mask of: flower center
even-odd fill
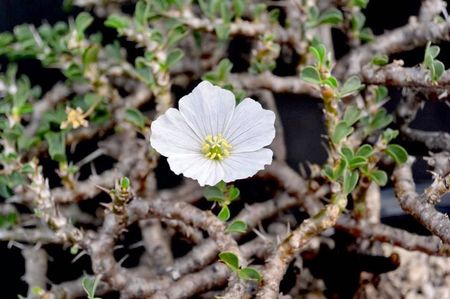
[[[217,134],[219,135],[211,136],[213,135],[208,135],[205,139],[202,146],[202,152],[205,156],[206,157],[212,160],[222,160],[230,154],[230,150],[232,146],[227,142],[227,140],[222,137],[221,134]]]

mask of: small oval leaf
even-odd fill
[[[237,256],[232,252],[228,252],[227,251],[219,253],[219,259],[228,266],[231,270],[235,271],[239,270],[239,260]]]

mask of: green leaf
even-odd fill
[[[84,65],[88,65],[92,63],[97,61],[98,54],[100,49],[99,47],[94,45],[85,50],[83,54],[82,59]]]
[[[227,24],[229,24],[233,16],[231,9],[230,9],[228,1],[221,1],[220,4],[220,16],[223,22]]]
[[[269,21],[272,23],[277,23],[279,19],[280,13],[280,9],[276,8],[269,10]]]
[[[363,88],[363,85],[362,85],[359,77],[357,76],[351,76],[343,85],[339,93],[340,98],[341,97],[345,97],[350,95],[358,91]]]
[[[339,84],[336,78],[332,76],[331,76],[326,79],[322,81],[322,83],[327,85],[334,89],[336,89],[339,85]]]
[[[339,24],[343,22],[343,16],[341,11],[335,8],[331,8],[322,13],[317,20],[318,24],[328,24],[335,25]]]
[[[388,93],[388,89],[384,86],[379,86],[379,87],[375,89],[375,99],[376,103],[380,103],[382,101],[387,97]]]
[[[215,26],[215,30],[216,34],[220,41],[221,40],[225,40],[228,38],[230,31],[230,26],[227,24],[221,23]]]
[[[39,143],[39,139],[36,137],[30,137],[24,134],[20,135],[17,141],[17,144],[19,151],[25,151],[30,149],[30,148],[38,143]]]
[[[227,251],[219,253],[219,259],[224,263],[233,271],[238,271],[239,269],[239,260],[237,256],[232,252],[225,252]]]
[[[353,158],[354,154],[351,148],[350,148],[346,146],[344,146],[343,148],[342,146],[341,152],[342,156],[346,159],[347,162],[351,160]]]
[[[349,105],[345,111],[343,120],[349,125],[351,126],[359,120],[361,116],[361,110],[355,105]]]
[[[147,64],[147,63],[146,59],[142,57],[138,57],[135,61],[136,71],[139,78],[141,80],[145,83],[150,86],[154,84],[155,82],[153,74],[150,68]]]
[[[223,205],[221,209],[217,217],[218,217],[218,219],[224,222],[226,222],[230,217],[230,211],[227,205]]]
[[[334,180],[339,180],[342,176],[344,173],[345,169],[346,169],[348,164],[346,160],[345,159],[341,159],[340,163],[338,165],[335,169],[333,174],[334,178]]]
[[[308,18],[315,23],[316,23],[319,16],[319,11],[317,7],[315,6],[311,6],[308,11]]]
[[[319,73],[317,69],[311,66],[306,66],[302,71],[300,77],[303,80],[309,83],[316,84],[320,84],[321,82],[321,78]]]
[[[439,55],[440,49],[438,46],[432,46],[430,41],[429,40],[426,46],[425,52],[425,56],[430,55],[433,59],[435,58]]]
[[[206,80],[212,82],[210,83],[220,84],[227,81],[229,75],[231,71],[233,65],[230,61],[229,59],[222,59],[219,64],[215,70],[208,72],[204,75],[202,77],[203,80]]]
[[[371,170],[368,175],[371,179],[373,181],[380,186],[385,186],[387,182],[388,178],[387,173],[381,170]]]
[[[373,147],[369,144],[364,144],[357,150],[356,155],[357,156],[361,156],[367,158],[373,154]]]
[[[79,36],[83,36],[84,35],[84,31],[91,25],[94,19],[93,18],[90,14],[86,12],[81,12],[83,13],[78,14],[75,20],[75,27]]]
[[[370,129],[373,130],[381,129],[387,126],[393,121],[393,117],[391,115],[387,114],[387,111],[383,108],[382,108],[375,114],[371,121],[370,125]]]
[[[335,180],[334,173],[334,172],[331,166],[329,165],[325,165],[323,168],[323,174],[327,177],[328,177],[329,180],[333,181]]]
[[[361,40],[365,42],[370,42],[374,40],[375,38],[375,37],[372,30],[369,28],[364,28],[360,31],[359,35],[360,39]]]
[[[65,137],[63,133],[61,132],[49,132],[45,134],[45,138],[47,141],[49,148],[49,153],[52,159],[59,162],[63,162],[66,161],[65,146]]]
[[[236,233],[245,233],[247,230],[247,225],[244,221],[240,220],[236,220],[230,224],[226,230],[227,232],[231,233],[235,232]]]
[[[233,0],[233,6],[236,18],[240,18],[243,14],[245,9],[245,4],[244,0]]]
[[[115,29],[120,31],[129,27],[129,20],[125,17],[113,14],[111,15],[110,15],[104,23],[106,27],[114,28]]]
[[[365,165],[367,165],[368,162],[366,158],[361,156],[356,156],[349,161],[349,165],[350,169],[355,169]]]
[[[240,193],[240,190],[239,189],[235,187],[231,187],[228,192],[228,197],[230,201],[234,201],[235,200],[239,197]]]
[[[387,65],[389,61],[389,57],[387,55],[383,54],[378,54],[373,57],[371,62],[373,65],[382,66]]]
[[[14,39],[13,35],[8,32],[4,32],[0,33],[0,47],[5,47],[14,41]]]
[[[445,70],[445,68],[444,64],[440,61],[437,60],[433,62],[435,72],[434,70],[433,82],[434,81],[438,81],[441,77],[443,74]]]
[[[359,177],[359,175],[357,171],[352,171],[354,172],[348,171],[346,171],[344,175],[343,186],[343,190],[344,194],[349,194],[353,191],[357,184]]]
[[[0,215],[0,229],[8,229],[14,227],[15,224],[17,224],[17,213],[13,212],[12,212],[5,215]],[[1,181],[0,183],[1,185]]]
[[[13,195],[12,188],[8,185],[10,185],[8,181],[8,177],[4,175],[0,175],[0,196],[4,198],[8,198]]]
[[[142,129],[145,127],[145,118],[142,113],[138,110],[134,108],[128,108],[125,112],[125,120],[129,122],[139,128]]]
[[[406,162],[408,158],[408,154],[406,150],[401,146],[396,144],[389,144],[386,149],[386,153],[392,157],[398,164],[402,164]]]
[[[312,46],[310,46],[309,50],[315,57],[318,63],[319,67],[323,65],[324,65],[326,58],[326,48],[324,44],[320,42],[314,42],[314,40]]]
[[[331,137],[332,142],[335,144],[339,144],[343,138],[347,137],[347,136],[353,132],[353,128],[348,125],[345,121],[340,121],[342,122],[339,122],[335,129],[332,136]]]
[[[71,63],[68,67],[64,72],[65,76],[70,79],[73,80],[78,80],[83,79],[83,71],[81,67],[75,63]]]
[[[95,294],[97,286],[99,282],[100,277],[99,276],[92,280],[92,279],[88,277],[84,277],[82,281],[82,286],[85,291],[87,295],[88,299],[96,299]]]
[[[367,4],[368,4],[369,0],[352,0],[352,4],[359,7],[363,9],[366,8]]]
[[[203,196],[209,201],[215,201],[220,202],[224,200],[225,198],[223,192],[218,187],[214,186],[206,186],[203,191]]]
[[[169,69],[182,59],[184,55],[184,52],[180,49],[173,49],[168,55],[165,64],[167,69]]]
[[[359,32],[363,27],[366,19],[364,15],[360,12],[357,12],[352,15],[351,23],[353,31]]]
[[[44,294],[44,290],[41,287],[37,286],[33,286],[31,290],[31,291],[34,296],[38,296],[40,297]]]
[[[226,190],[226,183],[222,180],[216,184],[215,187],[217,187],[221,192],[225,192]]]
[[[149,16],[150,10],[150,6],[148,1],[138,1],[136,4],[134,14],[134,18],[139,25],[144,27],[147,22]]]
[[[246,280],[251,280],[260,281],[262,277],[260,273],[255,269],[250,267],[246,267],[246,268],[241,269],[238,271],[238,275],[241,279]]]
[[[167,46],[170,47],[171,47],[177,42],[187,35],[188,31],[185,25],[179,24],[177,24],[171,28],[168,34],[167,42]]]
[[[130,185],[130,181],[128,177],[122,177],[120,180],[120,185],[121,189],[125,191],[129,189]]]
[[[387,143],[388,143],[397,137],[399,133],[398,130],[393,130],[389,128],[382,132],[382,139]]]

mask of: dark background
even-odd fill
[[[285,128],[285,136],[288,148],[288,162],[296,169],[301,162],[321,163],[327,158],[321,135],[325,134],[322,122],[322,114],[320,101],[299,95],[285,94],[276,95],[278,108]],[[66,20],[72,15],[76,15],[78,9],[66,14],[62,9],[62,0],[0,0],[0,32],[12,30],[16,25],[27,23],[39,25],[46,21],[51,24],[61,20]],[[406,24],[410,16],[417,15],[420,5],[420,0],[371,0],[365,12],[367,17],[366,26],[370,27],[376,35]],[[24,269],[24,265],[20,250],[15,247],[8,249],[6,242],[0,242],[0,276],[1,298],[17,298],[17,294],[26,294],[26,285],[21,279]],[[48,277],[54,284],[77,278],[89,264],[89,258],[83,258],[75,263],[71,262],[73,255],[57,246],[46,246],[52,259],[49,263]],[[444,103],[427,103],[411,127],[432,131],[440,130],[450,132],[450,107]],[[393,197],[392,187],[388,186],[383,190],[383,222],[423,234],[428,233],[408,216],[404,215]],[[40,85],[44,92],[63,77],[59,71],[42,68],[38,61],[29,60],[19,62],[19,72],[29,76],[33,85]],[[408,67],[423,61],[424,48],[419,48],[409,52],[398,54],[393,58],[402,58]],[[348,50],[344,37],[337,31],[333,31],[336,58],[342,57]],[[421,156],[428,154],[426,148],[419,144],[414,144],[401,139],[397,142],[405,146],[410,154]],[[427,183],[430,178],[424,162],[420,158],[415,167],[415,175],[419,182]],[[246,50],[239,41],[230,43],[230,58],[238,66],[241,59],[239,53]],[[446,66],[450,66],[449,43],[442,43],[439,58]],[[398,89],[390,89],[391,100],[386,107],[392,111],[396,107],[400,93]],[[278,76],[291,75],[293,68],[280,63],[275,72]],[[441,211],[448,211],[449,200],[447,198],[440,206]],[[5,58],[0,58],[1,71],[6,64]],[[176,91],[182,95],[187,91]],[[241,71],[236,65],[234,71]],[[134,240],[127,240],[130,244]]]

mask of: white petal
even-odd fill
[[[253,152],[237,153],[233,153],[222,161],[222,165],[224,169],[225,175],[224,181],[229,182],[250,177],[257,173],[260,170],[264,169],[264,165],[271,164],[272,160],[273,152],[269,149],[263,148]]]
[[[229,91],[213,85],[207,81],[203,81],[189,94],[180,99],[179,104],[180,111],[186,121],[202,140],[208,135],[216,135],[224,132],[231,120],[235,107],[235,98],[233,93]]]
[[[185,155],[176,155],[168,157],[168,162],[171,169],[173,171],[177,174],[182,174],[187,177],[197,180],[201,186],[208,185],[215,185],[219,182],[224,179],[224,171],[222,166],[220,162],[213,160],[205,158],[202,154],[187,154]]]
[[[201,147],[201,141],[186,122],[179,111],[173,108],[170,108],[162,115],[152,122],[150,141],[152,147],[162,155],[167,156],[177,154],[189,154],[200,153]]]
[[[248,152],[256,150],[268,145],[272,142],[275,136],[275,129],[274,125],[275,119],[275,115],[272,111],[264,109],[262,107],[259,103],[249,98],[245,98],[236,108],[231,123],[224,135],[227,140],[232,146],[232,152],[235,153]]]

